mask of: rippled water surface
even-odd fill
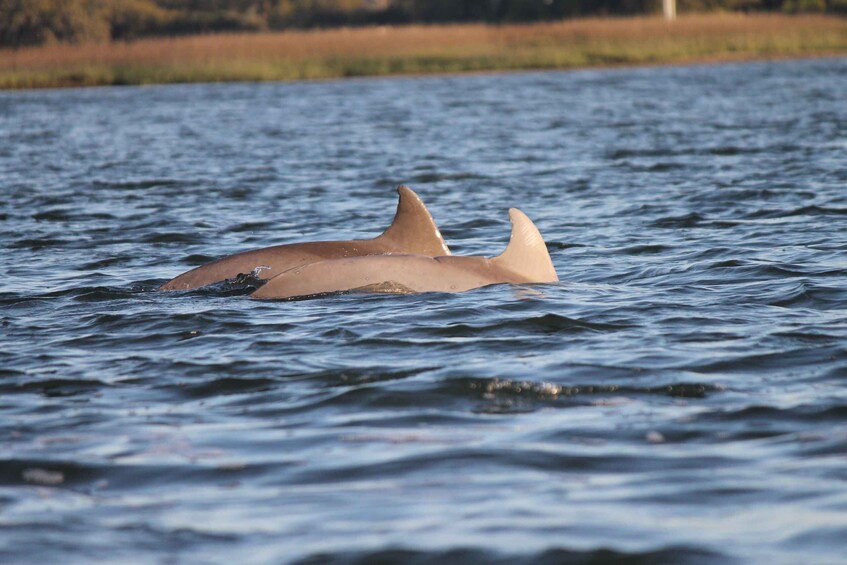
[[[452,562],[553,563],[573,561],[836,563],[847,550],[847,59],[714,66],[284,84],[205,85],[0,93],[0,265],[0,561],[5,563],[86,563]],[[250,302],[243,284],[225,284],[192,292],[158,293],[156,286],[191,267],[239,250],[287,242],[376,236],[393,218],[398,183],[408,183],[422,196],[456,254],[499,254],[509,239],[508,207],[523,208],[543,232],[563,283],[533,287],[494,286],[462,294],[348,295],[296,302]]]

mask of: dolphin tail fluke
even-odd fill
[[[490,260],[497,266],[513,272],[526,279],[526,282],[555,282],[559,280],[543,238],[534,223],[522,212],[515,208],[511,208],[509,212],[512,228],[509,244],[501,255]]]
[[[432,257],[452,255],[431,215],[417,194],[407,186],[402,185],[397,188],[399,199],[397,211],[394,219],[391,225],[377,240],[390,245],[403,253],[418,254]]]

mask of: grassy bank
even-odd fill
[[[793,57],[847,53],[847,19],[823,16],[713,14],[688,16],[671,23],[657,18],[596,19],[508,26],[460,25],[344,29],[278,33],[210,35],[109,44],[57,45],[17,50],[0,50],[0,89],[68,86],[194,82],[287,80],[361,76],[528,69],[549,69]]]

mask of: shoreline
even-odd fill
[[[0,49],[0,91],[54,88],[238,82],[294,82],[356,78],[444,76],[515,72],[532,72],[718,64],[847,56],[847,18],[816,16],[701,14],[685,16],[671,23],[655,17],[593,19],[501,26],[478,24],[358,28],[273,33],[212,35],[142,40],[130,43],[56,45],[16,50]]]
[[[8,88],[0,87],[0,96],[9,93],[21,92],[133,88],[152,88],[176,86],[237,84],[275,84],[279,83],[298,84],[320,83],[338,81],[370,81],[400,79],[414,79],[507,75],[542,73],[565,73],[589,71],[672,68],[674,67],[724,65],[752,63],[783,62],[847,58],[847,51],[829,53],[729,59],[705,59],[649,63],[559,68],[536,68],[502,69],[442,72],[372,75],[347,76],[301,79],[239,80],[220,80],[185,82],[158,82],[134,84],[103,84]]]

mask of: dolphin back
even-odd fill
[[[286,299],[307,297],[347,291],[409,294],[420,292],[460,292],[502,282],[521,282],[498,278],[498,273],[492,270],[489,261],[483,257],[429,257],[421,255],[390,254],[375,256],[361,256],[315,262],[277,275],[250,295],[253,299]]]
[[[416,193],[406,185],[397,188],[399,196],[397,210],[392,224],[377,238],[366,240],[310,242],[287,244],[237,253],[188,271],[162,285],[159,290],[165,291],[194,289],[255,271],[260,278],[271,278],[284,271],[319,261],[347,257],[401,253],[425,255],[430,257],[450,255],[450,251],[428,210]]]

